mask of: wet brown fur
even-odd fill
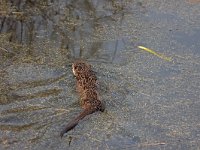
[[[92,70],[90,65],[84,61],[78,60],[79,61],[75,61],[72,65],[72,69],[73,73],[76,78],[76,84],[77,90],[80,96],[80,104],[83,109],[84,109],[82,113],[79,114],[76,118],[72,120],[67,124],[65,128],[60,134],[61,137],[66,133],[75,127],[81,119],[85,118],[84,117],[97,111],[104,111],[104,106],[102,102],[100,101],[97,89],[97,78],[95,74]]]

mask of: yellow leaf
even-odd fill
[[[162,54],[160,54],[156,52],[155,51],[148,48],[141,46],[139,46],[137,47],[148,52],[158,57],[167,61],[171,61],[173,60],[169,57],[167,57]]]

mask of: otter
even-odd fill
[[[93,113],[97,111],[99,111],[103,112],[105,108],[105,106],[101,100],[100,102],[99,95],[97,88],[97,78],[94,71],[92,69],[91,65],[82,60],[76,60],[72,65],[72,70],[74,75],[76,79],[76,87],[78,92],[80,96],[80,104],[83,109],[83,111],[76,117],[69,122],[64,129],[60,134],[60,135],[62,139],[63,135],[75,127],[79,122],[81,120],[86,116]]]

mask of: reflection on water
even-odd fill
[[[117,24],[121,25],[124,13],[128,12],[128,8],[132,1],[125,1],[127,2],[105,0],[99,1],[91,1],[87,0],[83,1],[75,0],[70,0],[66,1],[64,0],[30,1],[32,0],[23,1],[19,0],[15,1],[10,0],[8,3],[3,2],[2,8],[0,22],[0,32],[4,33],[5,38],[0,39],[8,41],[2,45],[2,51],[4,51],[5,55],[22,53],[34,57],[40,57],[45,56],[48,63],[52,56],[57,57],[63,61],[65,61],[66,57],[82,57],[87,58],[95,56],[105,61],[112,61],[116,54],[118,38],[113,35],[109,35],[112,37],[105,37],[106,32],[108,31],[107,28],[111,28],[114,32],[121,28],[115,29]],[[108,38],[115,42],[110,44],[109,48],[108,48],[111,53],[105,54],[101,56],[101,50],[106,48],[104,45]],[[23,50],[19,50],[21,45],[26,45],[27,47]]]

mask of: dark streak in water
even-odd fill
[[[27,130],[33,127],[36,123],[25,124],[21,125],[13,124],[2,124],[1,122],[0,126],[0,130],[7,131],[11,131],[20,132],[24,130]]]

